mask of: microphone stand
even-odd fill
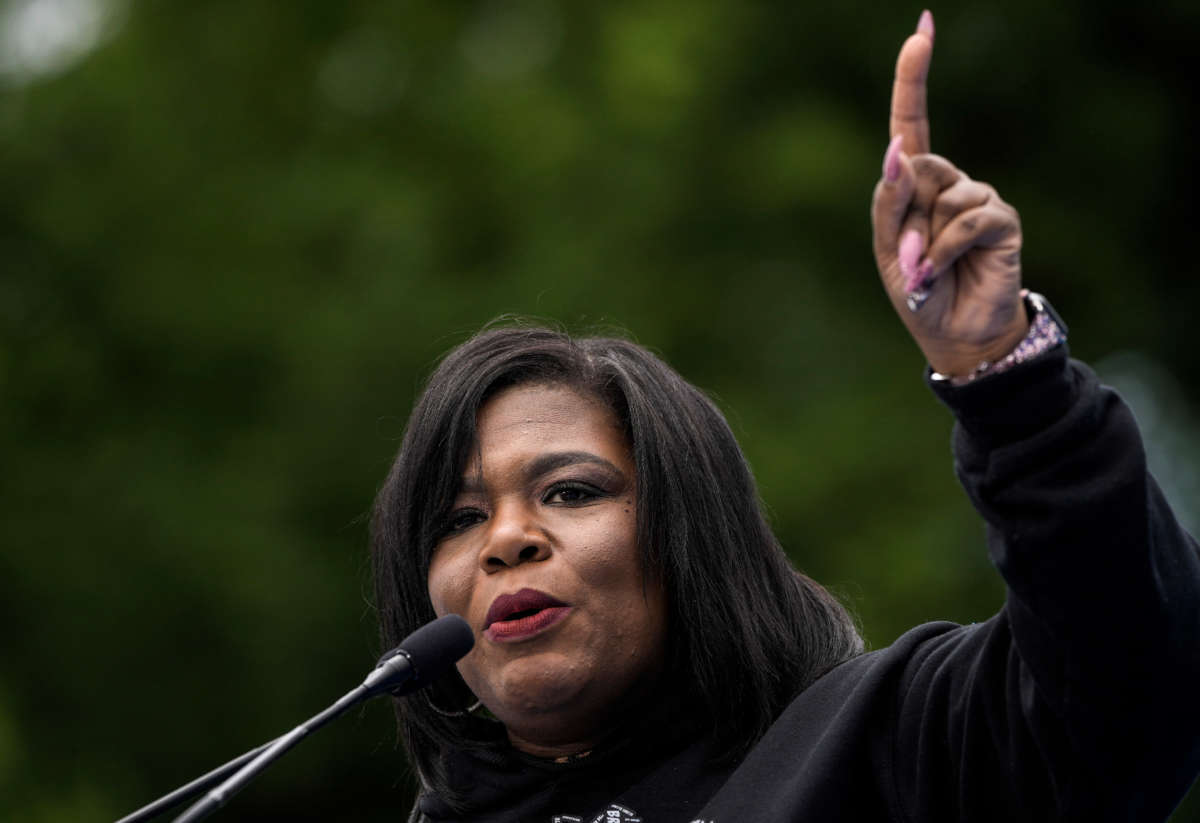
[[[124,817],[120,818],[116,823],[140,823],[153,818],[171,808],[188,800],[222,780],[269,747],[272,742],[268,742],[233,759]]]
[[[316,730],[354,706],[393,687],[397,680],[411,677],[413,673],[410,656],[401,649],[376,668],[365,681],[327,708],[287,733],[228,762],[121,819],[116,823],[139,823],[152,818],[204,791],[219,781],[224,781],[176,819],[173,823],[190,823],[201,819],[224,805],[229,798],[312,731]]]
[[[449,614],[430,622],[410,634],[400,646],[387,653],[359,686],[344,695],[329,707],[283,735],[230,761],[116,822],[139,823],[193,797],[219,781],[223,781],[176,819],[174,823],[195,823],[219,808],[267,767],[308,735],[363,701],[385,692],[398,696],[426,686],[468,652],[475,642],[472,630],[460,616]]]
[[[349,709],[377,693],[364,684],[352,690],[326,709],[260,749],[243,756],[253,757],[246,765],[175,819],[174,823],[195,823],[220,808],[238,791],[311,732],[323,726]]]

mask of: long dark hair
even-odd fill
[[[722,414],[705,395],[645,348],[620,338],[574,338],[551,328],[518,326],[486,329],[452,351],[435,370],[411,415],[401,449],[376,500],[372,524],[372,559],[382,640],[386,649],[435,616],[426,590],[430,560],[440,527],[457,494],[462,471],[475,445],[477,412],[489,397],[505,387],[527,383],[561,384],[603,400],[625,428],[636,468],[638,544],[645,573],[664,583],[668,602],[669,682],[710,721],[715,750],[724,758],[740,758],[762,735],[790,700],[823,672],[862,651],[862,642],[848,612],[825,589],[793,569],[764,517],[750,469]],[[494,746],[502,733],[495,723],[445,710],[468,706],[475,699],[456,672],[415,696],[397,701],[397,718],[412,761],[426,785],[444,795],[450,793],[441,757],[453,749]]]

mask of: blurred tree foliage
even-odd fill
[[[162,2],[143,0],[6,0],[0,13],[0,366],[0,617],[0,818],[33,821],[110,819],[289,727],[355,684],[375,658],[363,522],[422,378],[441,354],[499,313],[553,317],[578,330],[624,327],[720,400],[746,448],[779,531],[798,564],[848,597],[875,647],[923,619],[983,620],[1004,595],[983,551],[981,526],[952,479],[947,442],[950,419],[920,384],[921,360],[883,299],[870,256],[867,205],[883,154],[893,58],[921,8],[872,4],[612,2]],[[1196,221],[1196,3],[1016,2],[940,6],[931,98],[935,150],[997,187],[1024,215],[1028,283],[1048,293],[1072,323],[1073,351],[1091,361],[1130,351],[1170,382],[1172,452],[1194,480],[1200,347],[1187,345],[1200,292],[1191,242]],[[411,792],[386,705],[374,706],[322,733],[235,800],[224,820],[400,819]],[[1196,801],[1174,819],[1200,820]]]

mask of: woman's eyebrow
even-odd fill
[[[623,478],[624,474],[617,466],[600,456],[586,451],[565,451],[563,452],[553,452],[540,455],[527,465],[524,472],[527,478],[531,480],[563,467],[580,463],[588,463],[600,466],[616,476]]]
[[[625,474],[614,464],[601,456],[585,451],[565,451],[541,454],[524,467],[522,473],[528,483],[546,474],[562,467],[583,463],[592,464],[600,467],[621,480],[625,480]],[[481,475],[476,471],[463,476],[459,490],[459,494],[470,494],[479,493],[485,490]]]

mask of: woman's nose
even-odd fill
[[[499,509],[493,513],[490,530],[479,557],[480,567],[486,572],[491,573],[523,564],[547,559],[551,553],[549,540],[536,521],[534,514],[524,507],[511,506]]]

